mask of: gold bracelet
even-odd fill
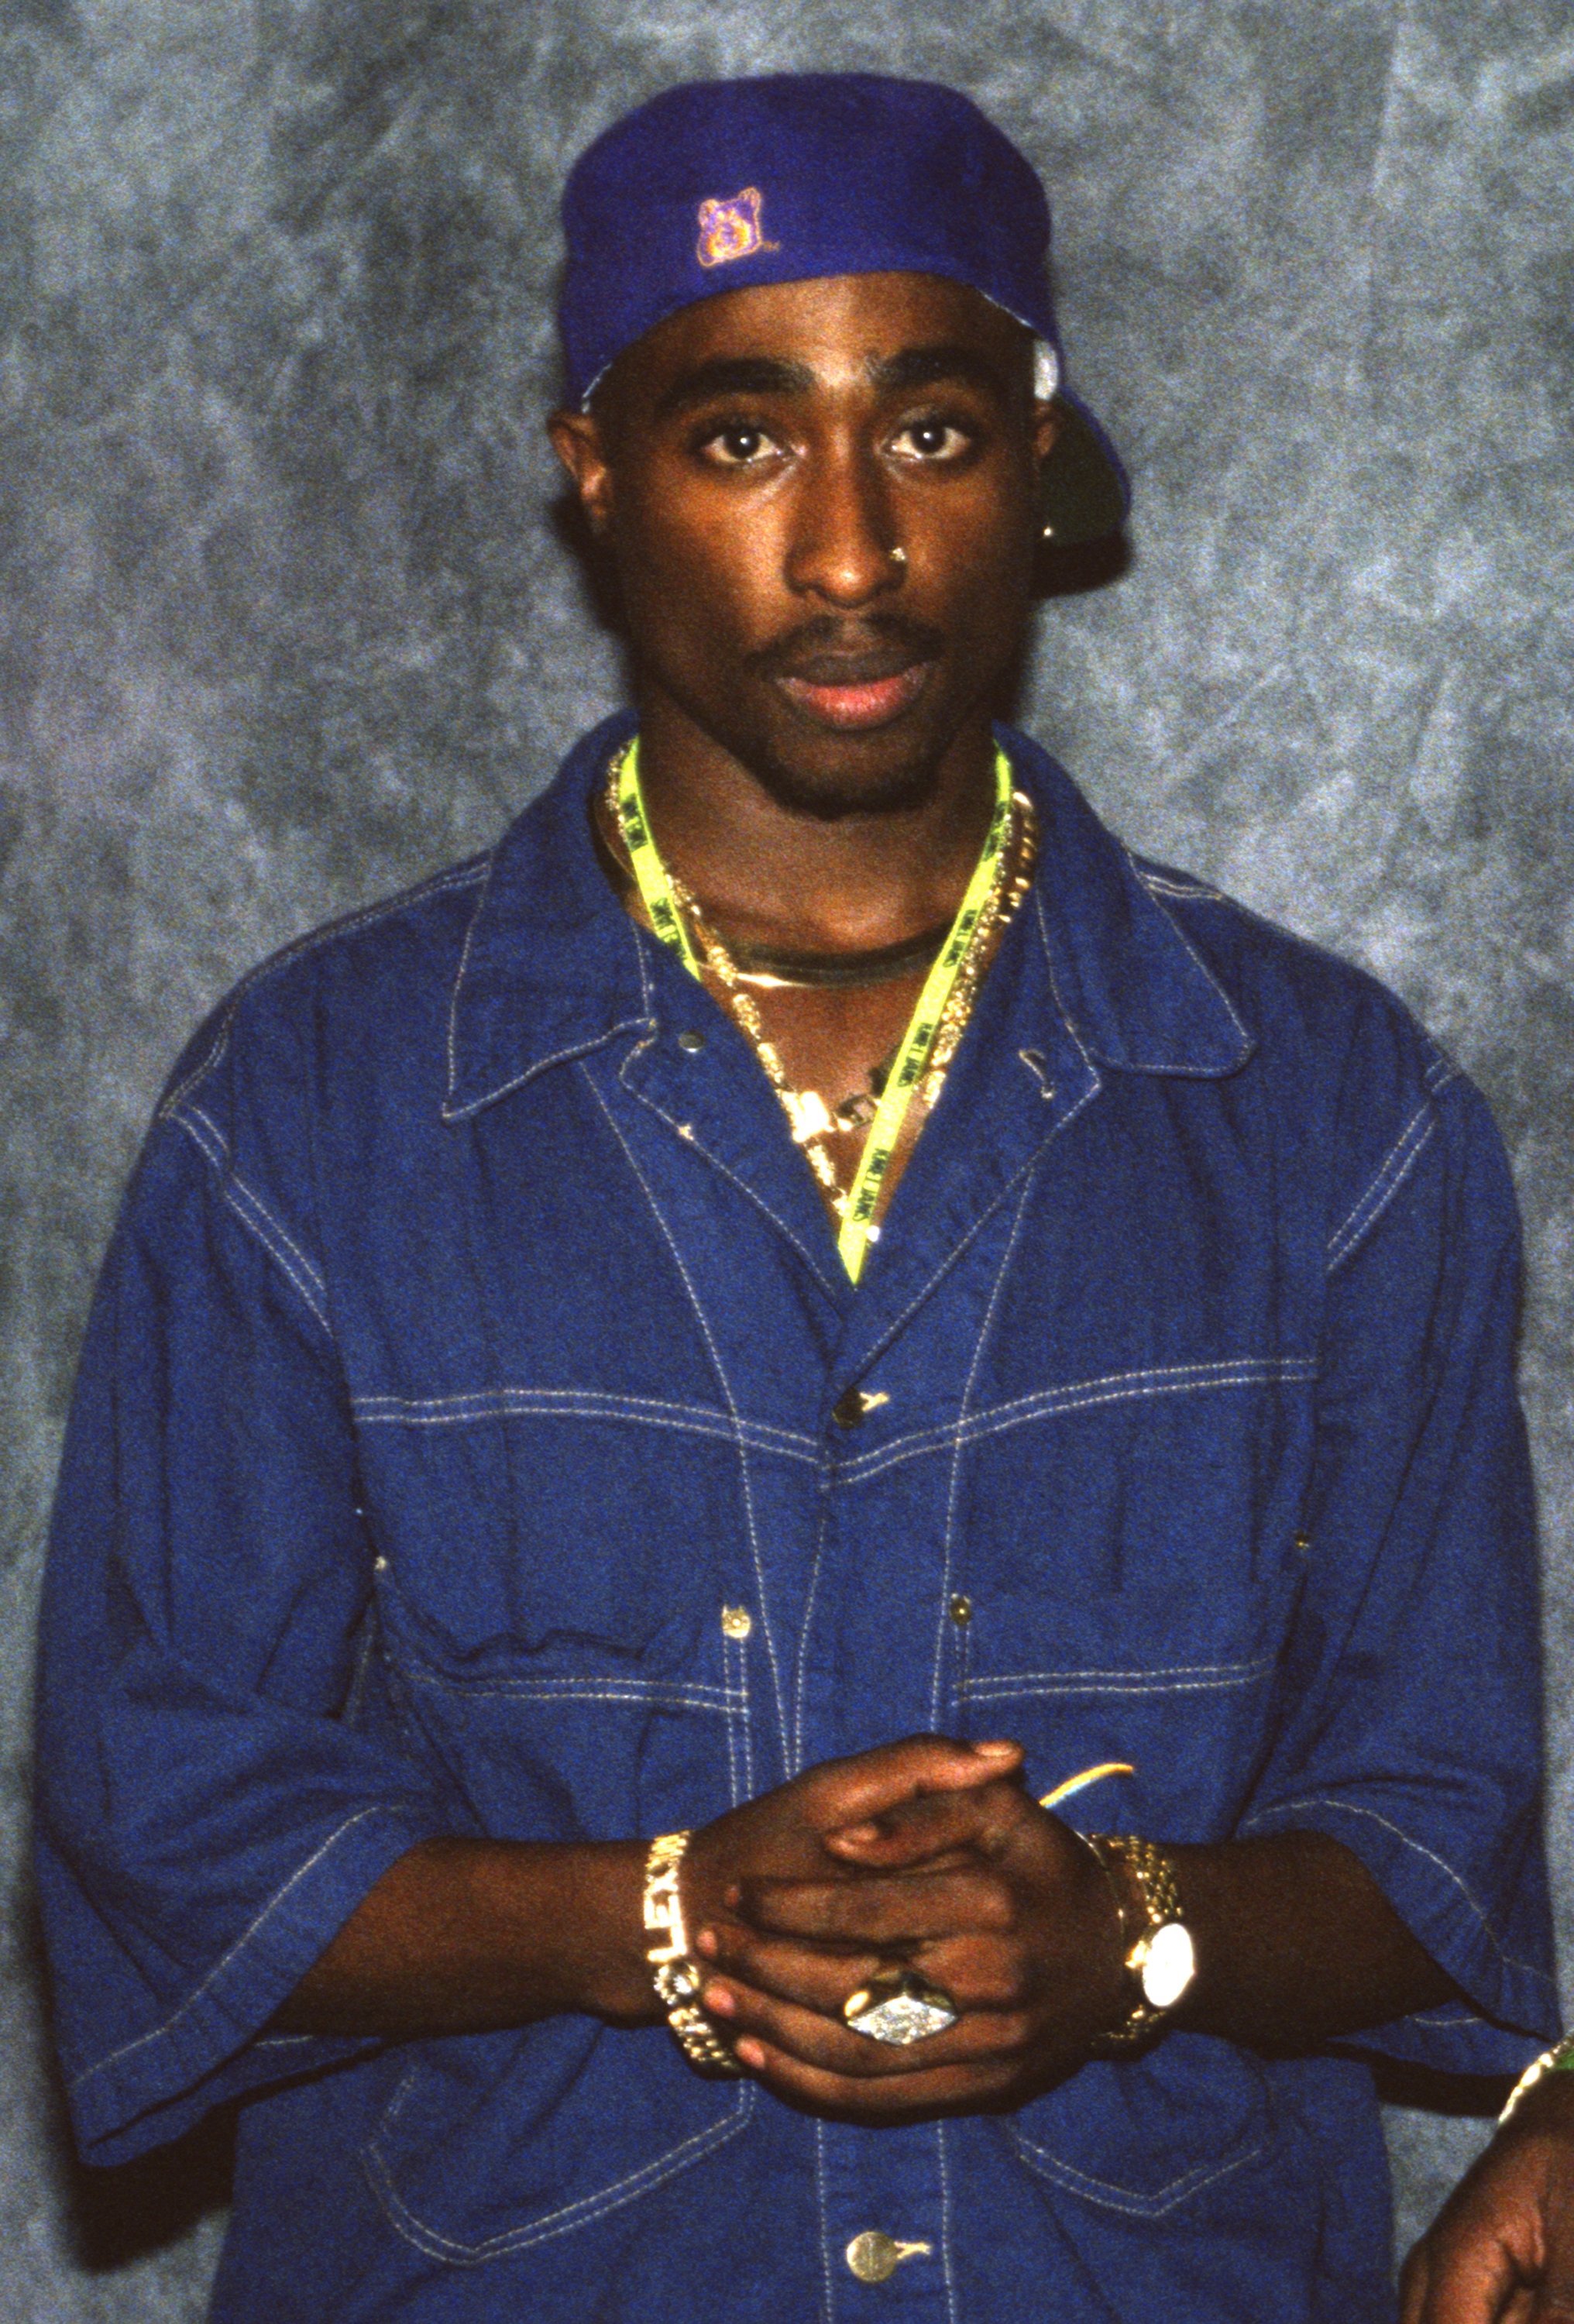
[[[1552,2072],[1574,2070],[1574,2035],[1568,2035],[1538,2056],[1519,2078],[1500,2113],[1497,2123],[1500,2128],[1508,2123],[1522,2100],[1544,2077]]]
[[[693,1835],[687,1831],[658,1836],[650,1844],[646,1859],[642,1905],[644,1927],[658,1940],[645,1948],[655,1989],[667,2016],[667,2023],[692,2066],[711,2075],[740,2077],[742,2070],[697,2003],[705,1973],[690,1957],[678,1886],[679,1868]]]

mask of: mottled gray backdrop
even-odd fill
[[[44,2058],[23,1860],[28,1627],[52,1466],[84,1306],[118,1190],[157,1088],[189,1024],[249,963],[294,933],[484,843],[619,690],[618,663],[557,538],[540,417],[553,389],[554,190],[576,149],[628,103],[688,75],[830,63],[940,76],[971,90],[1041,165],[1056,199],[1058,274],[1072,375],[1107,420],[1136,480],[1129,571],[1045,605],[1024,714],[1128,836],[1377,969],[1419,1009],[1488,1091],[1515,1158],[1533,1264],[1523,1376],[1541,1473],[1554,1668],[1574,1676],[1573,1458],[1568,1288],[1573,1240],[1570,994],[1570,186],[1574,24],[1566,0],[0,0],[0,1062],[5,1066],[3,1815],[8,1904],[0,1965],[0,2318],[162,2319],[200,2313],[224,2179],[221,2134],[105,2181],[68,2163]],[[1395,2116],[1404,2221],[1416,2225],[1480,2135],[1476,2123]],[[1567,1743],[1551,1801],[1569,1890]]]

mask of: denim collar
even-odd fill
[[[588,798],[612,754],[635,729],[634,714],[621,711],[577,743],[551,785],[509,828],[492,853],[470,924],[452,993],[445,1120],[465,1120],[554,1064],[584,1055],[621,1033],[650,1034],[657,1027],[663,991],[687,973],[622,909],[596,861],[589,833]],[[1217,1079],[1238,1071],[1256,1046],[1235,1004],[1159,898],[1146,886],[1128,852],[1099,821],[1064,772],[1029,738],[1004,726],[997,730],[1020,784],[1033,795],[1041,818],[1037,912],[1055,1001],[1072,1038],[1087,1055],[1116,1071]]]

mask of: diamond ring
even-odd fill
[[[936,2034],[955,2023],[959,2013],[951,1997],[910,1969],[891,1966],[879,1970],[844,2002],[842,2015],[851,2029],[873,2040],[893,2046],[905,2046]]]

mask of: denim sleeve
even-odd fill
[[[1484,1102],[1457,1075],[1422,1105],[1332,1234],[1319,1397],[1319,1452],[1310,1509],[1308,1585],[1289,1659],[1275,1746],[1242,1834],[1313,1827],[1338,1838],[1362,1860],[1410,1927],[1466,1999],[1362,2034],[1357,2045],[1455,2072],[1514,2072],[1557,2029],[1549,1904],[1541,1834],[1542,1704],[1532,1487],[1514,1376],[1519,1283],[1519,1231],[1506,1163]]]
[[[364,2050],[358,2043],[269,2036],[269,2021],[364,1895],[403,1852],[445,1827],[440,1807],[414,1769],[347,1716],[370,1598],[370,1554],[357,1514],[352,1437],[321,1277],[299,1233],[230,1162],[212,1122],[199,1115],[155,1130],[113,1241],[92,1310],[67,1438],[44,1597],[38,1712],[37,1864],[59,2043],[78,2144],[89,2160],[114,2163],[174,2136],[218,2100]]]

